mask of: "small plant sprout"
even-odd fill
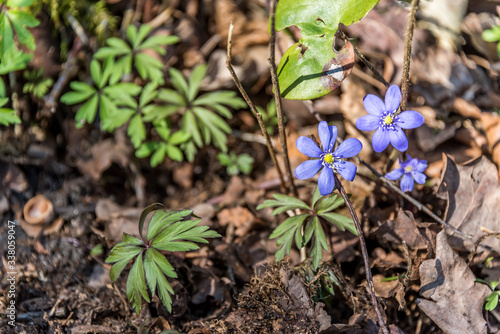
[[[171,312],[172,297],[174,292],[166,277],[176,278],[177,276],[173,267],[161,252],[166,251],[174,252],[179,251],[188,251],[200,248],[196,243],[208,243],[206,239],[220,237],[215,231],[208,230],[208,226],[197,226],[201,219],[193,220],[185,219],[192,215],[192,210],[169,211],[159,210],[154,213],[150,220],[147,231],[146,238],[143,237],[142,232],[146,216],[159,208],[161,204],[156,203],[149,206],[142,212],[139,223],[139,232],[141,240],[129,234],[123,233],[122,241],[113,247],[105,263],[114,263],[110,271],[110,278],[114,283],[129,261],[136,258],[128,276],[126,287],[126,294],[134,309],[138,314],[141,309],[143,297],[149,303],[151,299],[147,287],[153,298],[157,290],[160,299],[169,312]]]
[[[238,175],[240,172],[247,175],[252,171],[252,167],[254,160],[250,155],[245,153],[238,155],[236,155],[233,151],[228,154],[221,152],[217,156],[222,166],[226,166],[226,168],[228,175]]]
[[[336,151],[333,150],[336,142],[337,134],[337,130],[336,126],[328,126],[326,121],[319,122],[318,131],[322,146],[322,149],[310,138],[302,136],[297,139],[296,144],[298,150],[307,156],[315,159],[306,161],[299,165],[295,170],[295,174],[298,179],[307,179],[312,177],[316,174],[323,168],[318,180],[319,191],[321,195],[325,196],[331,193],[335,187],[334,173],[338,173],[346,180],[353,181],[355,177],[357,169],[356,165],[343,159],[354,157],[362,150],[362,143],[357,139],[353,138],[349,138],[340,144]]]
[[[496,290],[496,288],[500,283],[499,281],[491,281],[489,282],[482,279],[477,278],[476,281],[485,284],[489,286],[492,291],[490,295],[486,298],[485,310],[489,311],[493,311],[497,306],[499,301],[500,291]]]
[[[490,29],[484,30],[482,33],[482,39],[488,42],[496,42],[497,44],[497,54],[500,58],[500,26],[495,25]]]
[[[295,240],[295,244],[298,249],[305,248],[314,236],[314,238],[310,252],[314,269],[318,268],[322,255],[323,249],[327,251],[328,246],[326,237],[322,222],[334,225],[342,231],[346,229],[357,236],[356,229],[352,220],[333,211],[345,203],[343,198],[336,195],[322,197],[320,193],[319,187],[317,187],[312,197],[311,205],[308,205],[304,202],[294,197],[281,194],[273,194],[274,200],[267,200],[262,204],[257,207],[258,210],[270,207],[276,207],[271,215],[276,215],[287,211],[299,209],[306,211],[306,213],[288,217],[271,234],[270,239],[278,238],[277,245],[282,247],[277,252],[275,256],[277,261],[281,260],[284,256],[289,254],[292,245]]]
[[[151,156],[150,163],[151,167],[155,167],[163,162],[166,156],[176,161],[183,161],[183,154],[178,146],[190,139],[190,135],[183,130],[179,130],[175,132],[171,131],[169,126],[167,120],[153,122],[153,128],[160,137],[162,141],[152,141],[143,143],[136,151],[136,157],[143,158]]]
[[[5,108],[1,108],[8,102],[8,98],[1,98],[0,96],[0,124],[7,126],[10,124],[17,124],[21,123],[21,121],[19,117],[15,115],[15,111],[13,109]]]
[[[77,127],[83,126],[84,122],[93,123],[98,111],[102,122],[101,127],[105,130],[112,131],[117,125],[117,120],[125,121],[123,116],[116,117],[120,112],[117,105],[117,101],[132,101],[134,96],[138,95],[142,88],[132,83],[117,83],[118,78],[111,78],[113,67],[110,59],[106,60],[102,66],[95,58],[91,63],[90,68],[91,75],[95,86],[88,85],[87,83],[75,81],[71,82],[70,86],[73,90],[61,96],[61,101],[66,104],[70,105],[77,104],[84,102],[76,114],[75,119]]]
[[[146,38],[153,28],[148,25],[142,25],[138,30],[134,25],[129,25],[126,32],[128,43],[122,39],[118,38],[109,38],[105,41],[109,46],[100,48],[94,57],[97,59],[113,59],[113,68],[112,79],[118,79],[124,74],[131,74],[133,64],[142,79],[147,79],[160,84],[164,84],[163,73],[163,65],[161,61],[144,52],[149,49],[154,51],[161,55],[166,53],[164,46],[179,42],[179,38],[175,36],[158,35]]]
[[[193,70],[187,82],[179,70],[172,68],[169,69],[172,84],[175,89],[161,89],[158,94],[158,99],[168,104],[162,108],[158,108],[147,113],[145,119],[150,121],[157,120],[161,120],[169,117],[174,114],[180,114],[182,117],[182,122],[181,129],[190,135],[190,139],[181,146],[188,160],[193,161],[198,148],[201,148],[205,144],[213,143],[214,146],[225,152],[227,151],[227,136],[232,130],[223,118],[232,118],[232,112],[226,107],[238,108],[242,108],[247,105],[241,98],[237,97],[235,92],[229,91],[223,91],[209,92],[198,96],[201,82],[205,76],[207,68],[203,65],[198,65]]]
[[[274,99],[272,99],[267,105],[265,111],[262,107],[257,107],[257,109],[260,113],[262,115],[262,119],[265,125],[266,129],[269,135],[273,135],[275,129],[278,124],[278,120],[276,108],[276,103]]]
[[[403,192],[411,192],[414,186],[414,182],[417,182],[419,184],[424,184],[427,176],[423,173],[427,167],[427,160],[420,160],[417,158],[412,158],[408,154],[408,159],[404,162],[399,161],[400,167],[393,170],[385,175],[386,178],[392,180],[396,180],[402,177],[400,184],[400,187]]]
[[[398,110],[401,102],[401,92],[398,86],[393,85],[388,88],[385,97],[385,102],[375,95],[369,94],[363,100],[364,106],[369,114],[361,117],[356,121],[356,125],[359,130],[366,131],[376,130],[372,138],[372,143],[373,149],[377,152],[381,152],[386,149],[390,142],[398,151],[405,152],[408,148],[408,141],[405,134],[402,129],[411,129],[416,128],[422,125],[424,121],[424,117],[416,111],[408,110],[402,112],[398,114]]]
[[[53,80],[50,78],[45,78],[43,75],[43,68],[38,71],[24,71],[24,77],[27,81],[23,88],[23,93],[30,93],[40,99],[47,94],[48,90],[53,84]]]

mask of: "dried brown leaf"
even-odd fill
[[[420,293],[425,299],[418,299],[417,302],[421,310],[428,316],[446,333],[460,334],[481,333],[486,333],[486,322],[483,317],[482,312],[483,304],[490,291],[486,285],[475,282],[475,277],[465,261],[454,252],[448,242],[448,235],[443,231],[437,235],[437,244],[436,259],[424,261],[420,267],[421,286]]]
[[[485,229],[491,231],[499,231],[498,221],[500,204],[500,187],[498,181],[497,169],[493,163],[483,156],[461,165],[457,166],[453,160],[448,156],[444,156],[445,164],[444,170],[438,191],[437,196],[448,201],[445,214],[446,220],[452,226],[465,233],[472,235],[474,241],[485,234],[481,229]],[[464,248],[472,251],[473,243],[462,238],[451,236],[450,243],[453,247]],[[500,241],[495,238],[490,238],[483,243],[495,248],[500,248]]]

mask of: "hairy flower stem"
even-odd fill
[[[291,169],[288,153],[286,138],[286,132],[281,104],[280,89],[277,73],[275,54],[276,31],[275,26],[275,12],[277,0],[272,0],[271,3],[270,13],[271,23],[270,30],[271,32],[269,49],[270,53],[269,61],[272,84],[276,106],[276,110],[278,121],[279,137],[281,144],[285,162],[285,166],[289,181],[291,190],[294,196],[298,196],[297,190],[294,183],[294,178]]]
[[[360,222],[347,194],[336,174],[334,174],[336,188],[338,189],[347,206],[352,217],[358,234],[366,273],[366,277],[373,305],[379,319],[379,324],[385,334],[389,334],[389,331],[385,323],[384,318],[380,310],[377,299],[375,293],[371,271],[369,263],[369,258],[363,233]]]
[[[400,107],[396,112],[395,115],[396,116],[400,113],[406,110],[407,103],[409,92],[409,81],[410,67],[411,57],[412,41],[415,23],[416,12],[419,4],[419,0],[412,0],[411,5],[411,9],[410,16],[408,20],[405,41],[404,50],[404,61],[402,78],[401,83],[402,97]]]
[[[267,148],[280,178],[282,191],[286,191],[286,187],[282,172],[278,163],[274,149],[272,145],[272,141],[266,129],[265,125],[263,121],[262,114],[258,111],[246,92],[237,76],[231,63],[232,60],[231,55],[232,37],[232,33],[234,26],[232,22],[230,24],[228,36],[227,54],[226,65],[231,74],[232,78],[241,94],[246,102],[250,108],[254,116],[257,120],[262,133],[265,139]]]

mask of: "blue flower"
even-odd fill
[[[395,117],[394,113],[398,110],[401,100],[401,92],[398,86],[393,85],[389,87],[385,96],[385,103],[377,96],[369,94],[363,100],[364,106],[369,114],[361,117],[356,121],[356,125],[359,130],[366,131],[376,130],[372,138],[372,146],[376,152],[382,152],[390,143],[398,150],[402,152],[406,151],[408,147],[408,141],[402,129],[411,129],[416,128],[422,125],[424,121],[424,117],[418,112],[411,110],[404,111]]]
[[[397,168],[390,172],[385,175],[386,178],[392,180],[396,180],[402,177],[402,179],[400,183],[400,187],[403,192],[412,191],[414,186],[414,181],[420,184],[424,184],[426,180],[426,175],[423,173],[427,167],[427,160],[420,160],[417,158],[412,158],[408,154],[408,159],[404,162],[399,161],[401,168]]]
[[[296,142],[296,146],[299,151],[307,156],[315,159],[306,161],[299,165],[295,170],[295,174],[298,179],[307,179],[313,177],[323,167],[318,180],[320,194],[324,196],[328,195],[334,190],[335,186],[334,172],[340,174],[345,179],[351,181],[355,178],[357,168],[354,163],[342,160],[356,155],[362,150],[362,144],[358,139],[352,138],[348,138],[338,146],[337,150],[333,151],[337,136],[337,130],[336,126],[328,126],[326,121],[319,122],[318,131],[319,136],[322,145],[322,149],[310,138],[303,136],[299,137]]]

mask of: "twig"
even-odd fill
[[[407,263],[407,269],[403,282],[404,292],[408,289],[409,284],[411,275],[412,275],[412,261],[411,256],[410,256],[408,247],[405,241],[402,242],[404,256]]]
[[[401,101],[400,108],[395,114],[396,117],[401,112],[406,110],[407,103],[409,92],[409,77],[411,57],[412,41],[415,22],[416,13],[419,2],[419,0],[412,0],[411,5],[412,6],[409,19],[408,21],[406,35],[404,49],[404,61],[402,79],[402,97]]]
[[[256,118],[258,122],[260,129],[266,140],[266,145],[272,160],[278,173],[283,191],[286,189],[285,183],[282,172],[280,168],[272,145],[272,141],[266,129],[265,125],[263,121],[262,114],[258,111],[246,92],[238,78],[232,66],[231,61],[232,32],[234,27],[232,21],[229,26],[227,49],[227,54],[226,65],[231,74],[232,78],[241,94],[250,108],[251,111]]]
[[[295,186],[290,164],[287,147],[286,134],[281,103],[280,90],[279,82],[277,76],[277,72],[275,54],[275,43],[276,39],[275,20],[275,11],[277,0],[272,0],[271,3],[270,13],[271,23],[270,28],[271,32],[270,41],[270,56],[268,60],[270,65],[270,70],[276,106],[276,110],[278,119],[279,137],[284,156],[286,172],[290,181],[290,187],[295,197],[298,196],[297,190]]]
[[[353,219],[358,235],[362,252],[363,259],[366,273],[366,277],[373,305],[379,319],[379,324],[385,334],[389,334],[389,330],[386,326],[382,313],[379,308],[378,302],[375,293],[371,271],[369,262],[369,258],[363,233],[360,222],[347,194],[336,174],[334,172],[335,184],[346,204]]]
[[[373,72],[377,79],[383,83],[386,87],[389,87],[389,84],[383,77],[375,68],[361,53],[352,43],[352,45],[356,54],[361,61]],[[345,40],[349,40],[348,36],[342,31],[339,29],[338,31],[343,39]]]
[[[493,237],[500,239],[500,233],[496,232],[492,233],[489,233],[480,237],[475,243],[474,248],[474,249],[470,254],[468,258],[468,262],[469,264],[472,260],[477,251],[477,249],[479,246],[481,242],[488,238]]]
[[[57,81],[54,85],[49,95],[45,97],[44,104],[44,110],[48,110],[52,113],[55,113],[57,104],[59,97],[69,81],[77,74],[79,69],[77,55],[80,50],[84,44],[81,39],[77,37],[74,42],[73,46],[70,52],[67,60],[59,77]]]

